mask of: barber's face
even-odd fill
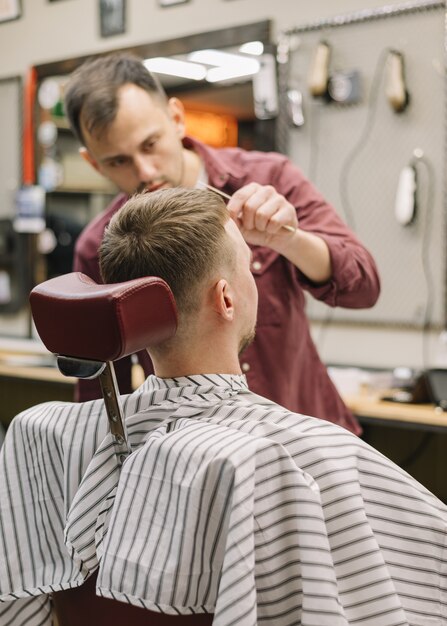
[[[86,146],[83,156],[102,174],[116,184],[118,188],[129,195],[146,190],[152,191],[164,187],[174,187],[182,184],[184,175],[184,151],[181,141],[184,134],[183,108],[180,102],[174,98],[169,100],[167,105],[132,83],[121,87],[118,93],[119,104],[116,117],[109,127],[99,135],[89,133],[80,119]]]
[[[258,301],[258,293],[254,278],[251,271],[251,251],[242,236],[237,226],[233,220],[229,218],[225,228],[232,242],[236,261],[236,267],[232,278],[231,283],[236,295],[236,299],[235,304],[239,326],[239,352],[242,352],[253,340],[255,335]]]

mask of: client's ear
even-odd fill
[[[234,303],[232,290],[229,284],[225,279],[220,279],[213,288],[212,299],[213,297],[213,307],[217,314],[227,321],[233,321],[234,317]]]

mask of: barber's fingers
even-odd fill
[[[270,185],[261,185],[257,183],[250,183],[234,193],[228,205],[228,208],[232,216],[243,230],[256,230],[263,232],[276,233],[283,225],[290,229],[295,229],[298,225],[295,208],[280,194]]]
[[[243,227],[251,230],[254,228],[255,218],[255,214],[261,205],[262,206],[271,193],[266,186],[262,186],[256,183],[251,183],[237,190],[233,195],[227,206],[233,218]]]
[[[272,202],[272,209],[274,207],[269,218],[265,219],[266,215],[264,213],[258,212],[255,222],[255,229],[261,232],[264,232],[270,235],[274,235],[278,234],[285,235],[295,232],[298,226],[298,221],[291,219],[291,215],[289,207],[280,206],[276,206]]]

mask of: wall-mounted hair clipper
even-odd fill
[[[324,41],[318,43],[310,72],[308,85],[311,95],[316,97],[319,96],[324,96],[327,92],[329,77],[329,66],[331,51],[330,45]]]
[[[300,127],[304,125],[303,100],[302,93],[297,89],[289,89],[287,92],[287,109],[289,120],[293,126]]]
[[[397,222],[403,226],[408,226],[413,222],[416,216],[417,204],[417,173],[414,164],[410,163],[401,170],[398,183],[394,209]]]
[[[386,94],[387,98],[395,112],[400,113],[406,109],[409,103],[409,94],[406,87],[404,61],[402,53],[395,50],[390,50],[388,57],[387,79],[386,88]]]

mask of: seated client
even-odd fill
[[[107,284],[152,275],[161,277],[170,285],[177,303],[179,322],[176,336],[149,350],[156,370],[135,393],[122,398],[132,452],[119,470],[106,431],[103,401],[96,400],[79,405],[50,403],[27,411],[15,419],[6,438],[0,464],[0,602],[0,616],[14,613],[14,605],[45,616],[47,594],[78,585],[98,569],[97,593],[155,611],[183,614],[213,613],[215,624],[342,625],[383,626],[445,624],[447,613],[447,507],[408,474],[350,432],[327,421],[296,414],[249,391],[237,357],[254,336],[258,295],[250,269],[250,251],[220,197],[207,191],[172,189],[132,197],[111,220],[100,250],[102,277]]]

